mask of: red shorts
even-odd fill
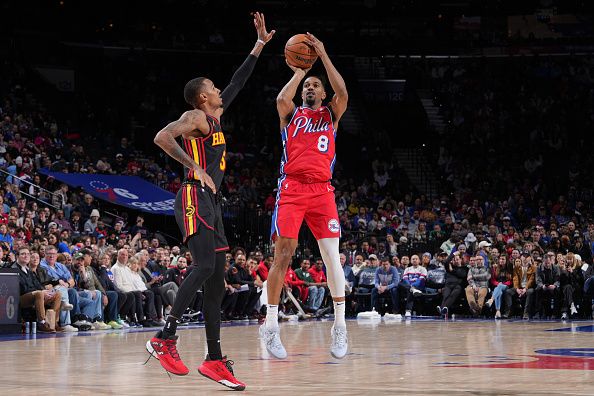
[[[272,219],[271,232],[271,239],[275,241],[277,236],[298,239],[299,230],[304,219],[316,239],[331,238],[340,238],[341,232],[337,209],[335,201],[334,188],[329,182],[315,183],[302,183],[289,177],[280,180],[275,207]]]

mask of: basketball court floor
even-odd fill
[[[421,394],[525,395],[536,394],[563,394],[594,395],[594,327],[591,321],[570,323],[544,322],[415,319],[392,323],[349,320],[350,353],[344,360],[335,360],[328,354],[330,321],[313,321],[281,324],[282,336],[290,358],[282,361],[271,358],[259,343],[257,324],[228,325],[222,329],[223,350],[235,363],[236,376],[248,384],[245,393],[263,395],[330,395],[394,394],[398,393]],[[1,358],[0,387],[2,395],[145,395],[220,394],[228,389],[202,377],[196,370],[205,354],[204,329],[200,326],[179,329],[179,352],[191,371],[187,376],[170,378],[154,359],[143,365],[148,356],[144,343],[157,329],[93,332],[61,335],[5,335],[0,337]]]

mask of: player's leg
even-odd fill
[[[182,186],[176,197],[175,206],[175,214],[176,220],[190,251],[195,268],[179,287],[175,302],[173,305],[164,330],[164,335],[174,335],[177,322],[194,299],[197,292],[208,278],[215,272],[215,231],[214,227],[215,215],[215,208],[214,199],[211,194],[194,185],[187,184]]]
[[[203,292],[203,301],[202,308],[205,320],[205,327],[208,350],[208,357],[212,360],[220,360],[223,358],[220,344],[220,330],[221,318],[220,311],[225,293],[225,258],[228,247],[228,243],[224,234],[224,229],[219,205],[214,209],[216,210],[214,238],[214,269],[210,277],[205,280]]]
[[[224,273],[225,269],[225,251],[216,253],[216,262],[214,272],[210,278],[204,283],[204,298],[203,309],[205,320],[205,325],[208,353],[207,357],[203,363],[199,366],[198,370],[200,374],[210,379],[235,390],[241,390],[245,389],[245,384],[235,378],[231,365],[234,363],[222,355],[220,342],[220,332],[221,316],[220,311],[225,293]]]
[[[332,328],[332,341],[330,350],[333,357],[338,358],[342,358],[346,355],[348,348],[348,342],[345,318],[345,287],[346,281],[344,276],[344,272],[340,264],[339,249],[339,238],[323,238],[318,240],[318,243],[322,257],[326,266],[328,284],[333,299],[335,318]]]
[[[167,323],[163,330],[165,335],[174,335],[179,320],[195,297],[196,293],[210,277],[214,274],[215,270],[214,232],[201,227],[200,233],[192,235],[187,243],[196,267],[184,281],[179,288],[176,298],[171,310],[170,314],[167,319]]]
[[[304,197],[300,193],[301,183],[291,181],[286,183],[277,194],[277,199],[272,217],[271,232],[271,238],[274,242],[274,259],[267,278],[267,295],[268,305],[266,322],[268,327],[278,327],[277,318],[278,307],[280,296],[282,290],[287,269],[290,264],[298,242],[298,235],[307,205],[304,201]]]
[[[299,231],[307,205],[305,202],[307,198],[301,194],[301,184],[294,180],[282,185],[278,194],[271,226],[271,238],[275,243],[274,261],[269,271],[267,282],[267,314],[265,323],[260,328],[260,336],[269,352],[277,358],[284,358],[288,355],[280,340],[280,330],[278,324],[278,307],[287,269],[290,264],[296,248]]]
[[[162,331],[158,332],[147,344],[147,349],[153,356],[157,357],[161,364],[168,372],[178,375],[184,375],[188,374],[189,370],[181,360],[176,345],[177,341],[176,330],[182,316],[186,309],[192,301],[198,289],[202,287],[206,280],[212,276],[215,270],[214,234],[211,230],[201,229],[198,234],[194,234],[188,241],[188,245],[194,262],[196,263],[196,267],[184,281],[180,287],[170,314],[167,318],[165,325]]]
[[[344,318],[345,287],[346,283],[343,269],[340,263],[339,248],[339,238],[324,238],[318,240],[318,243],[322,258],[326,266],[328,285],[334,302],[335,314],[335,323],[344,328],[346,325]],[[337,304],[342,312],[336,312]]]
[[[196,267],[179,287],[175,302],[167,319],[163,330],[156,334],[147,344],[147,350],[160,361],[161,365],[168,371],[177,375],[185,375],[190,371],[182,362],[176,347],[177,336],[175,334],[179,321],[186,309],[193,300],[197,291],[201,288],[205,281],[211,277],[215,270],[215,236],[214,227],[204,224],[202,219],[213,224],[214,220],[214,202],[208,194],[193,186],[184,185],[176,197],[175,208],[176,220],[184,237],[188,236],[187,243]],[[201,219],[197,218],[197,213],[201,213]]]
[[[274,261],[269,271],[267,282],[267,296],[268,300],[267,321],[268,327],[278,327],[278,321],[272,319],[278,319],[277,314],[277,310],[271,313],[270,307],[277,308],[279,303],[281,291],[282,291],[285,277],[288,267],[290,264],[298,242],[296,238],[287,238],[279,235],[275,243]],[[270,318],[271,322],[268,322],[268,318]]]
[[[259,330],[260,336],[270,354],[279,359],[283,359],[287,357],[287,353],[280,339],[280,329],[278,323],[278,307],[286,273],[297,245],[297,239],[279,236],[276,240],[275,245],[275,254],[273,264],[269,271],[267,282],[267,297],[268,301],[266,318],[265,323],[261,325]]]
[[[209,379],[235,390],[244,390],[246,385],[235,378],[232,367],[233,362],[222,355],[220,341],[221,308],[225,294],[225,277],[226,252],[229,248],[224,229],[220,204],[217,196],[214,201],[214,239],[215,265],[213,273],[204,283],[202,311],[204,312],[208,353],[207,357],[198,369],[199,373]]]
[[[311,204],[305,215],[305,219],[318,243],[321,255],[326,267],[328,285],[333,299],[335,316],[334,326],[332,328],[332,339],[331,352],[334,357],[341,358],[345,356],[348,346],[345,317],[345,289],[346,281],[340,261],[339,245],[340,225],[332,189],[323,186],[325,190],[315,199],[310,200]]]

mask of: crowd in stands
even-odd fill
[[[343,236],[341,249],[348,289],[350,314],[373,308],[410,317],[414,312],[433,315],[457,312],[473,316],[518,317],[590,317],[592,309],[592,250],[594,242],[594,222],[591,210],[592,183],[584,172],[592,167],[584,138],[592,126],[592,64],[589,58],[558,60],[506,60],[504,68],[476,63],[436,63],[431,71],[437,98],[450,124],[436,153],[447,193],[435,199],[397,188],[402,175],[395,157],[381,150],[365,152],[366,174],[359,178],[337,169],[334,181]],[[42,331],[99,329],[161,325],[175,299],[177,289],[192,266],[192,258],[183,247],[158,238],[145,226],[143,216],[125,216],[111,220],[102,215],[102,205],[91,196],[38,174],[37,169],[44,167],[57,171],[139,175],[175,193],[182,180],[171,165],[136,150],[136,143],[125,138],[118,139],[110,157],[89,155],[79,136],[66,133],[52,115],[22,83],[22,73],[11,68],[2,83],[3,95],[0,110],[0,167],[6,172],[0,196],[0,241],[2,266],[18,268],[21,275],[22,308],[35,307],[35,312],[23,312],[36,317]],[[230,113],[226,126],[232,133],[240,128],[247,139],[231,145],[229,167],[222,190],[229,201],[270,212],[274,204],[273,189],[279,152],[272,139],[257,147],[257,117],[240,124],[240,112]],[[273,251],[263,244],[236,248],[227,256],[226,295],[221,311],[223,320],[255,320],[261,318],[260,299]],[[323,315],[331,305],[322,262],[310,249],[315,246],[303,246],[285,280],[286,289],[308,313]],[[200,320],[201,292],[185,315],[188,320]],[[293,302],[285,299],[285,314],[297,313]],[[275,71],[280,66],[273,63],[263,66]],[[43,306],[54,312],[50,319]],[[256,106],[239,101],[238,106]]]
[[[454,292],[471,302],[468,313],[475,314],[483,309],[484,296],[495,295],[488,305],[493,305],[497,316],[509,316],[511,303],[509,299],[518,288],[516,270],[526,265],[535,276],[528,287],[520,287],[524,310],[521,316],[544,315],[541,296],[555,295],[553,309],[547,309],[546,316],[590,315],[592,302],[584,284],[591,275],[593,233],[594,223],[591,203],[593,184],[586,172],[592,168],[592,159],[588,152],[587,138],[594,122],[593,103],[594,61],[591,57],[560,57],[484,58],[409,61],[394,69],[401,73],[410,71],[413,82],[428,79],[447,127],[437,133],[438,143],[430,146],[424,154],[440,175],[442,196],[429,200],[424,195],[395,194],[376,205],[354,205],[347,200],[344,204],[352,215],[344,217],[343,228],[366,227],[366,239],[384,256],[388,246],[399,247],[388,256],[409,262],[412,253],[442,264],[448,275],[429,290],[447,294],[439,307],[451,309],[452,296],[446,286],[457,272],[456,290],[471,285],[475,295]],[[462,246],[463,268],[469,267],[472,274],[473,261],[480,261],[486,268],[477,280],[468,278],[455,265],[455,257],[448,255]],[[540,270],[550,265],[556,275],[551,279],[542,280]],[[407,293],[400,280],[400,298],[404,300]],[[400,62],[387,60],[387,66]],[[482,258],[474,258],[478,251]]]
[[[584,260],[594,241],[594,225],[590,225],[587,235],[580,234],[580,238],[588,239],[588,248],[580,249],[574,241],[579,237],[570,238],[568,234],[574,223],[562,227],[558,232],[566,242],[561,247],[551,244],[552,237],[545,231],[536,230],[529,235],[513,240],[511,235],[506,233],[507,243],[500,233],[475,233],[463,229],[460,222],[456,222],[449,237],[438,238],[440,245],[435,256],[431,253],[415,254],[415,249],[401,236],[401,243],[394,242],[363,244],[360,249],[355,240],[342,254],[346,278],[353,289],[351,305],[355,312],[360,304],[367,304],[367,308],[384,312],[390,307],[393,314],[403,314],[409,318],[413,309],[420,314],[445,316],[453,312],[474,317],[490,317],[501,318],[520,317],[524,319],[555,318],[565,319],[590,317],[594,308],[594,281],[591,260]],[[456,229],[467,236],[459,236]],[[381,306],[380,301],[387,303]]]
[[[491,197],[508,197],[520,194],[524,200],[522,207],[538,210],[538,199],[550,200],[562,195],[569,200],[583,203],[591,199],[592,184],[585,171],[592,168],[592,159],[588,152],[589,133],[594,125],[594,113],[592,109],[594,74],[594,58],[587,56],[555,57],[468,59],[437,63],[431,66],[430,72],[436,100],[447,123],[439,142],[438,166],[443,176],[456,190],[467,194],[478,189],[484,199]],[[571,218],[571,213],[560,213]],[[528,212],[528,217],[537,215]]]

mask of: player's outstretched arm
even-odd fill
[[[157,133],[154,139],[154,143],[162,149],[171,157],[186,167],[193,170],[198,177],[203,187],[207,185],[213,192],[217,191],[214,183],[211,178],[179,145],[175,139],[179,136],[185,135],[189,137],[198,130],[201,135],[210,129],[204,112],[196,109],[183,113],[179,119],[170,123]]]
[[[309,69],[302,69],[286,64],[293,70],[294,74],[286,85],[282,89],[279,93],[276,100],[277,104],[277,109],[280,119],[281,129],[287,125],[290,117],[295,108],[295,103],[292,101],[296,94],[299,85],[301,81],[305,76]]]
[[[235,72],[228,86],[222,92],[221,96],[223,104],[223,111],[229,106],[243,87],[250,76],[255,66],[257,59],[266,43],[270,41],[275,33],[275,29],[269,32],[266,30],[264,14],[257,12],[254,13],[254,23],[258,37],[254,47],[244,62]]]
[[[344,80],[331,61],[322,42],[311,33],[307,32],[308,44],[312,46],[321,60],[326,70],[330,84],[335,94],[329,105],[334,113],[335,118],[334,122],[338,122],[338,121],[344,113],[346,111],[348,99],[348,93],[345,82]]]

